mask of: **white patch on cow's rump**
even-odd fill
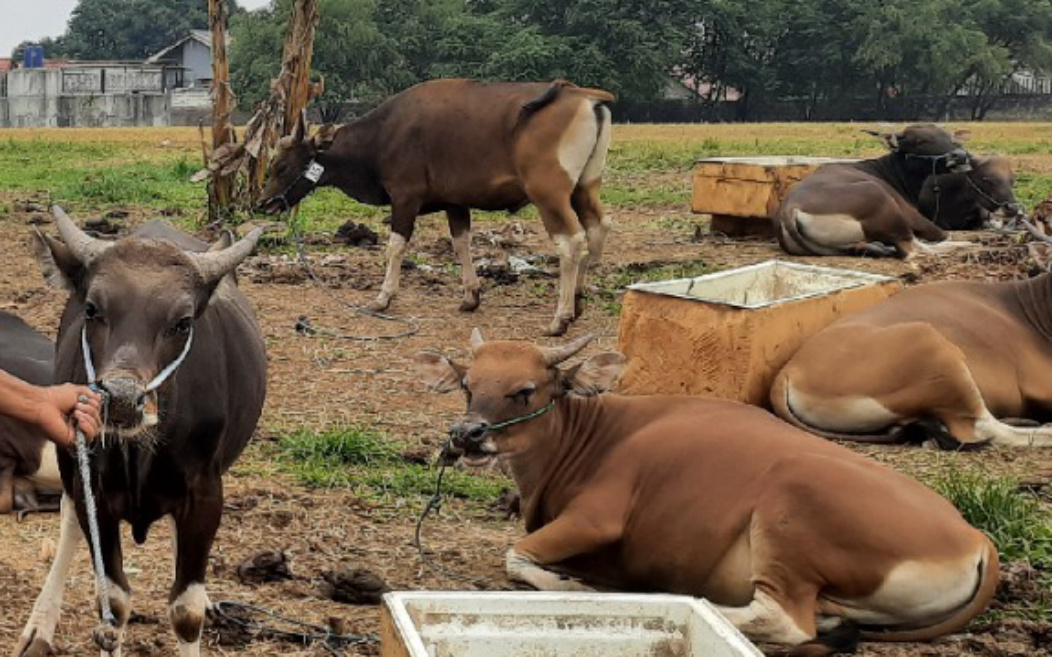
[[[33,484],[34,491],[49,493],[60,493],[63,489],[57,461],[57,454],[56,445],[49,440],[42,449],[40,466],[37,471],[26,478]]]
[[[814,428],[832,432],[849,433],[880,433],[898,423],[902,418],[872,397],[857,395],[829,396],[812,395],[799,389],[791,381],[786,384],[787,403],[793,415],[806,425]]]
[[[571,121],[565,129],[559,142],[557,153],[559,164],[571,181],[575,184],[582,180],[582,176],[595,150],[600,132],[593,106],[592,101],[588,99],[581,99]]]
[[[611,138],[612,126],[610,110],[605,106],[595,107],[595,101],[590,101],[592,114],[598,113],[598,136],[594,143],[592,152],[581,174],[578,184],[586,184],[594,182],[601,178],[605,168],[607,155]]]
[[[940,563],[909,561],[899,564],[888,573],[880,587],[871,595],[855,600],[845,600],[823,597],[835,603],[846,618],[859,623],[893,629],[897,626],[903,628],[914,628],[928,626],[942,621],[969,602],[975,594],[981,576],[980,565],[985,553],[985,547],[979,544],[974,554]]]
[[[821,214],[812,214],[799,209],[795,212],[795,219],[800,233],[808,242],[839,251],[865,241],[866,239],[861,223],[853,216],[841,213]]]
[[[506,573],[510,579],[528,584],[541,591],[567,591],[592,592],[596,590],[580,581],[545,569],[537,564],[528,557],[519,553],[512,547],[506,554]]]

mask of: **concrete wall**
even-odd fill
[[[182,60],[182,66],[187,69],[185,82],[187,86],[199,87],[203,85],[207,86],[212,78],[211,49],[197,41],[191,40],[183,45]]]
[[[160,126],[170,124],[170,96],[163,89],[163,70],[158,67],[101,65],[60,69],[17,69],[7,74],[7,97],[0,102],[0,127],[92,127],[115,126]]]

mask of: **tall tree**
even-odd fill
[[[159,51],[183,37],[192,29],[208,29],[207,2],[203,0],[81,0],[72,12],[67,31],[62,39],[62,55],[80,59],[143,59]],[[231,15],[241,11],[234,0],[227,0]]]

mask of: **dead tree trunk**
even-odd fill
[[[229,81],[229,64],[227,54],[226,30],[228,21],[228,8],[226,0],[208,0],[209,21],[212,47],[212,68],[213,78],[211,91],[212,101],[212,153],[216,152],[235,141],[235,135],[231,117],[234,106],[234,100]],[[234,193],[236,181],[236,171],[217,175],[210,178],[208,186],[209,210],[209,222],[221,222],[229,218],[233,210]]]

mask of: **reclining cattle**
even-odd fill
[[[929,176],[942,173],[964,173],[970,169],[969,156],[952,135],[933,125],[911,125],[900,133],[878,133],[892,152],[879,158],[853,163],[834,163],[823,165],[788,191],[774,217],[776,234],[780,244],[787,253],[798,255],[854,255],[908,257],[916,251],[945,251],[960,244],[946,242],[946,233],[919,212],[916,206],[923,183]]]
[[[771,392],[771,405],[779,416],[812,432],[832,438],[870,442],[898,442],[910,436],[932,438],[945,448],[989,442],[1017,446],[1052,446],[1052,426],[1021,427],[1008,424],[1000,419],[1047,421],[1052,408],[1052,276],[1047,273],[1031,279],[997,283],[973,282],[943,282],[920,285],[903,291],[877,305],[842,318],[807,340],[776,377]]]
[[[200,636],[208,600],[204,584],[209,555],[223,509],[222,476],[245,447],[259,419],[265,392],[266,367],[263,343],[252,309],[235,284],[233,270],[251,251],[259,237],[259,230],[231,246],[227,237],[206,253],[207,245],[162,223],[149,223],[115,244],[86,236],[60,209],[55,211],[61,241],[41,235],[41,254],[48,279],[70,291],[57,336],[56,380],[86,383],[93,368],[97,373],[97,384],[107,395],[107,433],[92,450],[91,463],[106,586],[117,627],[102,627],[95,637],[101,648],[117,655],[131,608],[129,583],[122,566],[120,521],[129,522],[135,542],[143,543],[153,522],[170,517],[175,537],[175,576],[169,599],[169,614],[182,657],[200,655]],[[70,562],[88,522],[81,480],[72,453],[62,450],[58,454],[64,492],[61,505],[61,531],[54,563],[13,654],[39,657],[51,650]]]
[[[918,198],[918,207],[924,216],[945,230],[974,230],[989,227],[998,228],[1020,216],[1023,212],[1016,200],[1014,193],[1014,177],[1010,160],[999,156],[971,157],[971,171],[964,173],[949,173],[930,176],[925,180]]]
[[[446,213],[455,252],[462,269],[464,297],[459,309],[472,312],[480,303],[480,285],[470,254],[470,209],[515,211],[533,202],[558,253],[560,276],[558,307],[548,333],[561,335],[579,314],[586,268],[599,260],[610,227],[598,195],[610,137],[610,93],[557,81],[553,83],[485,83],[468,80],[437,80],[419,84],[396,95],[359,120],[337,128],[328,124],[308,138],[305,116],[301,117],[292,134],[280,141],[260,207],[264,212],[279,213],[297,204],[317,186],[334,186],[361,203],[392,206],[392,231],[387,253],[387,269],[381,292],[371,308],[385,311],[399,288],[400,269],[418,215],[441,211]]]
[[[525,342],[484,342],[477,332],[472,336],[473,362],[465,366],[431,353],[416,357],[423,380],[441,393],[463,388],[469,401],[462,421],[451,428],[452,442],[469,465],[480,465],[498,456],[506,460],[522,495],[521,508],[529,534],[506,553],[507,575],[543,590],[576,590],[591,587],[686,594],[708,598],[746,635],[760,641],[793,644],[819,639],[809,654],[822,654],[862,637],[886,641],[925,640],[960,629],[988,605],[998,582],[998,555],[990,540],[966,523],[951,504],[921,484],[848,449],[793,428],[759,408],[726,401],[670,396],[593,396],[610,386],[622,367],[623,356],[606,352],[564,371],[556,367],[587,344],[590,335],[562,347],[541,348]]]
[[[61,495],[62,485],[58,471],[55,446],[39,428],[0,414],[0,513],[17,512],[20,517],[30,512],[59,510],[56,504],[41,504],[40,497]],[[36,385],[51,385],[54,361],[54,345],[49,339],[12,314],[0,311],[0,370]]]

